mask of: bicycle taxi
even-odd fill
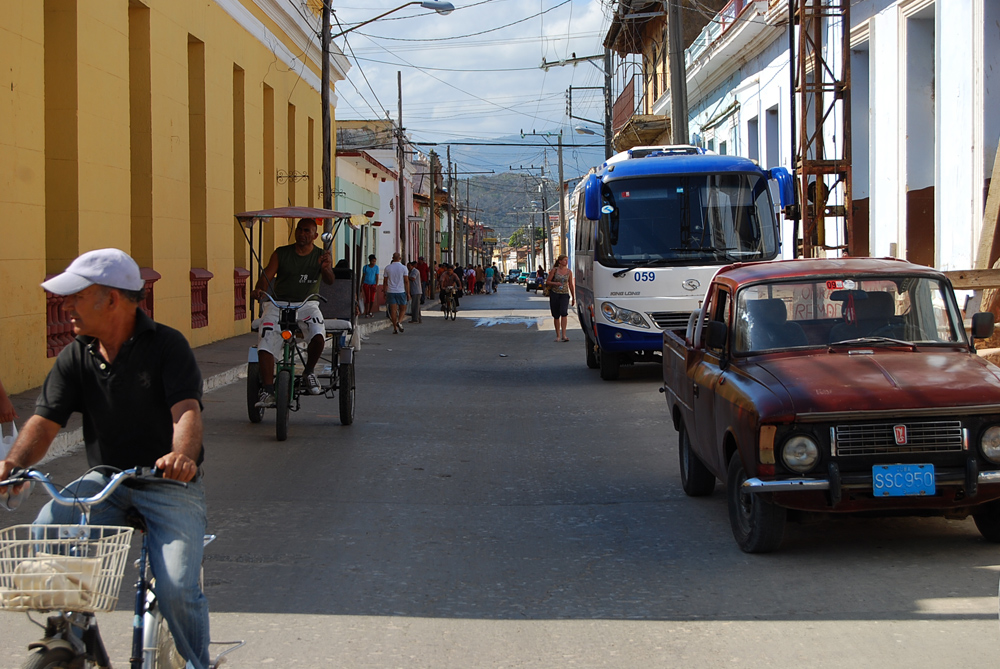
[[[338,396],[340,423],[349,426],[354,420],[355,388],[354,353],[360,349],[360,334],[357,327],[357,278],[353,267],[360,261],[353,257],[342,267],[343,261],[334,267],[335,283],[328,285],[321,282],[318,294],[326,332],[326,345],[315,372],[321,386],[321,396],[330,399]],[[283,340],[282,355],[275,358],[275,386],[276,438],[280,441],[287,439],[290,413],[300,409],[302,396],[312,397],[306,388],[301,371],[304,366],[307,345],[296,323],[296,312],[305,302],[294,303],[275,300],[267,296],[280,310],[279,326]],[[324,251],[330,250],[340,226],[349,225],[350,214],[331,210],[307,207],[283,207],[239,213],[236,217],[256,263],[257,275],[261,275],[265,264],[261,256],[263,241],[262,226],[258,227],[257,249],[254,249],[252,234],[255,223],[278,218],[294,220],[302,218],[333,221],[332,229],[321,234]],[[266,409],[257,406],[262,385],[256,345],[249,348],[247,378],[247,405],[249,420],[253,423],[262,422]],[[260,310],[255,308],[252,312],[252,331],[258,331],[260,324]]]

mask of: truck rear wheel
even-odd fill
[[[748,479],[738,451],[733,454],[729,464],[727,480],[727,493],[729,512],[732,530],[739,547],[746,553],[764,553],[771,552],[778,548],[782,540],[787,516],[787,510],[766,500],[761,495],[744,491],[741,484]]]
[[[705,466],[694,453],[691,446],[690,438],[685,426],[681,423],[678,435],[678,446],[679,464],[682,487],[687,496],[696,497],[710,495],[714,490],[716,483],[716,477]]]
[[[598,355],[599,359],[600,375],[603,380],[616,380],[619,376],[620,359],[618,354],[600,350]]]

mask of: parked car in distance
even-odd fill
[[[529,274],[526,279],[526,291],[534,291],[536,292],[544,288],[545,279],[547,275],[544,272],[540,278],[534,273]]]
[[[717,479],[725,481],[731,529],[741,550],[752,553],[773,551],[780,545],[787,519],[800,519],[817,514],[938,515],[961,519],[971,515],[984,539],[1000,544],[1000,369],[976,355],[948,278],[933,269],[893,259],[846,258],[791,260],[730,265],[719,270],[707,290],[703,308],[692,315],[686,329],[664,331],[663,354],[664,393],[678,438],[681,485],[688,496],[711,495]],[[991,336],[994,326],[993,314],[983,313],[971,318],[972,339]]]
[[[522,271],[515,269],[509,271],[505,279],[505,283],[518,283],[521,272]]]
[[[528,273],[523,271],[519,270],[519,274],[516,279],[518,284],[525,284],[528,277]]]

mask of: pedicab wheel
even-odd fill
[[[248,363],[246,391],[247,391],[247,404],[248,416],[251,423],[257,423],[261,422],[264,414],[264,409],[256,407],[256,403],[260,400],[260,393],[262,386],[259,374],[259,362]]]
[[[281,370],[276,377],[276,436],[278,441],[283,441],[287,439],[289,414],[291,399],[291,388],[292,380],[290,371],[286,370]]]
[[[352,424],[354,419],[355,397],[355,369],[353,363],[344,363],[339,365],[338,377],[339,381],[339,405],[340,421],[342,425],[348,425]]]
[[[31,654],[23,664],[21,669],[54,669],[73,666],[74,656],[73,652],[66,648],[59,648],[45,649],[43,648]]]

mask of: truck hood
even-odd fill
[[[894,410],[1000,404],[1000,377],[997,369],[974,354],[951,350],[937,352],[919,351],[897,351],[876,348],[872,354],[849,355],[847,349],[803,355],[779,355],[756,361],[755,366],[762,374],[746,370],[766,385],[778,384],[786,390],[793,413]],[[761,376],[773,377],[771,383]]]

